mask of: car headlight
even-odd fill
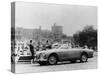
[[[42,58],[46,59],[46,54],[44,53],[40,53],[40,58]]]

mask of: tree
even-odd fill
[[[74,40],[74,44],[76,45],[80,45],[79,36],[80,31],[76,32],[73,36]]]
[[[63,34],[62,34],[61,38],[64,39],[68,38],[67,37],[67,35]]]
[[[83,30],[79,32],[74,34],[73,36],[75,44],[77,44],[82,47],[86,45],[90,48],[91,46],[94,50],[95,47],[97,47],[97,30],[92,27],[94,26],[86,26]]]

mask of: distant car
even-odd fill
[[[52,65],[57,64],[57,62],[65,61],[70,60],[71,62],[75,62],[76,60],[80,60],[80,62],[87,62],[88,58],[94,57],[93,56],[93,50],[89,49],[75,48],[69,48],[69,47],[65,45],[61,45],[60,47],[57,47],[53,49],[51,49],[44,51],[38,51],[35,56],[35,61],[41,65],[43,65],[47,64]]]

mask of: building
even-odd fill
[[[52,32],[55,34],[62,34],[63,33],[63,29],[62,26],[55,25],[57,24],[55,22],[54,25],[52,27]]]
[[[54,23],[54,25],[52,27],[52,32],[54,36],[54,40],[60,41],[61,39],[61,37],[63,33],[63,27],[61,26],[56,25],[56,23]]]
[[[47,30],[43,30],[42,31],[41,26],[37,29],[31,29],[17,28],[15,30],[15,39],[20,41],[23,40],[23,41],[26,40],[30,40],[30,39],[38,41],[37,40],[39,41],[43,39],[48,39],[51,33],[51,31]]]

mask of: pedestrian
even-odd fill
[[[31,63],[33,61],[34,63],[34,47],[32,43],[32,40],[30,40],[29,49],[30,47],[31,56],[32,58]]]
[[[46,47],[47,49],[51,49],[52,47],[53,46],[49,43],[48,39],[46,42]]]

